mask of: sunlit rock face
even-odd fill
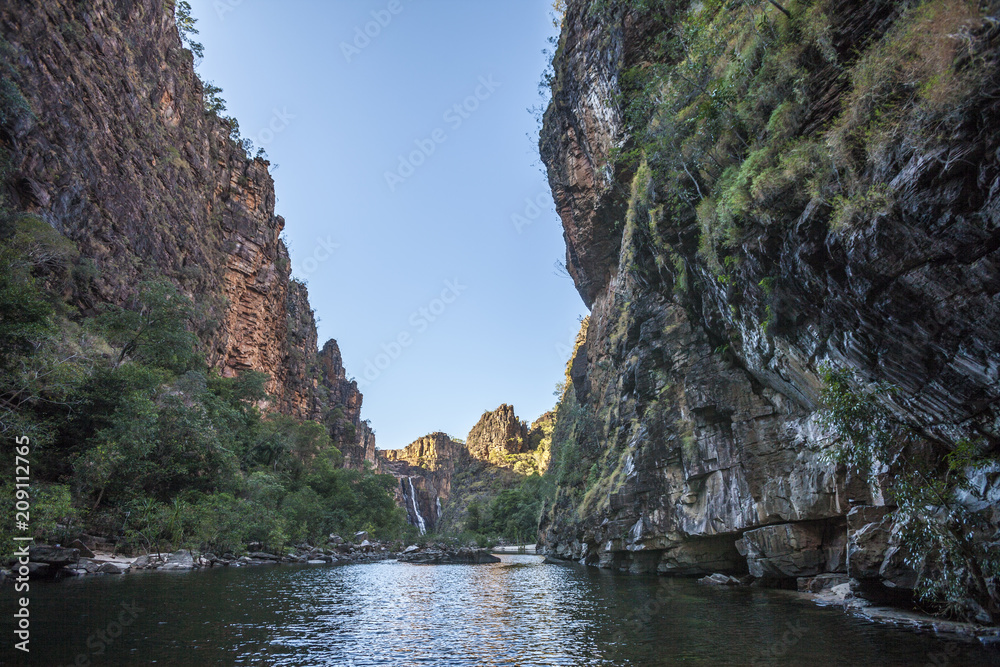
[[[44,3],[7,2],[0,5],[1,58],[30,106],[5,123],[0,138],[13,154],[9,201],[13,209],[33,213],[73,241],[97,270],[85,280],[75,282],[70,299],[88,313],[103,303],[123,303],[141,280],[158,275],[167,276],[195,301],[203,315],[198,335],[211,364],[227,377],[248,369],[270,374],[268,390],[275,398],[270,408],[300,418],[325,419],[332,409],[343,408],[331,426],[351,465],[374,461],[374,436],[359,416],[362,396],[346,379],[335,342],[319,356],[316,329],[305,286],[290,279],[290,257],[280,237],[285,221],[275,214],[275,194],[267,160],[251,158],[230,136],[229,124],[205,110],[202,85],[194,73],[190,52],[183,49],[174,22],[173,3],[162,0],[71,2],[58,0]]]
[[[963,437],[980,438],[994,449],[1000,441],[1000,136],[988,119],[1000,112],[996,75],[960,105],[946,133],[925,132],[918,115],[898,119],[901,134],[921,135],[863,160],[856,175],[867,184],[887,184],[893,205],[857,215],[849,227],[833,228],[830,203],[805,193],[787,193],[740,223],[741,238],[721,270],[706,254],[695,207],[674,197],[673,185],[614,163],[611,148],[634,149],[620,110],[635,92],[623,83],[625,70],[657,58],[649,39],[669,26],[671,17],[638,14],[631,3],[570,0],[554,65],[553,100],[546,113],[539,145],[567,240],[567,267],[591,313],[586,339],[569,366],[573,388],[562,397],[553,444],[553,462],[568,451],[577,468],[567,468],[553,504],[542,515],[539,538],[552,555],[623,570],[684,574],[724,571],[780,579],[849,571],[848,551],[861,576],[913,585],[912,573],[902,572],[889,509],[847,516],[854,509],[885,505],[881,493],[830,460],[833,437],[818,422],[821,364],[853,369],[864,382],[885,381],[899,388],[890,398],[898,417],[944,447]],[[890,31],[899,15],[873,3],[830,2],[823,3],[832,25],[830,58],[842,69]],[[815,72],[797,135],[820,140],[850,89],[839,78]],[[968,20],[971,52],[994,63],[998,52],[997,33],[979,14]],[[969,156],[960,164],[943,156]]]
[[[473,458],[498,464],[502,464],[506,455],[527,452],[530,446],[527,424],[518,419],[512,406],[504,404],[494,411],[484,413],[480,420],[470,431],[467,441],[468,452]]]
[[[409,524],[428,532],[460,532],[465,529],[468,505],[475,501],[486,506],[501,490],[517,486],[527,474],[544,472],[548,462],[547,434],[551,432],[551,414],[542,415],[530,428],[518,418],[512,406],[503,403],[496,410],[485,412],[463,443],[442,432],[429,433],[400,450],[378,450],[376,459],[377,471],[397,477],[396,501],[398,505],[407,510]]]
[[[421,437],[401,450],[378,450],[377,455],[377,464],[379,472],[395,476],[399,482],[395,492],[397,504],[407,511],[408,522],[419,529],[421,534],[438,528],[443,512],[443,506],[448,504],[451,493],[451,482],[453,475],[466,469],[471,461],[465,445],[454,440],[445,433],[437,432]]]

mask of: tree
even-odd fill
[[[110,343],[121,348],[114,367],[120,366],[126,359],[132,358],[152,366],[169,370],[178,373],[203,365],[195,349],[197,339],[188,327],[194,316],[194,308],[190,299],[179,292],[175,285],[164,279],[141,282],[138,294],[127,308],[113,305],[107,307],[98,319],[98,324]]]
[[[472,501],[468,506],[467,511],[466,530],[472,532],[479,532],[482,527],[482,508],[479,501]]]
[[[11,250],[5,248],[0,251],[0,368],[8,367],[14,355],[32,354],[36,343],[50,331],[52,310],[43,292],[36,287],[34,281],[23,262],[19,261]]]
[[[175,11],[175,20],[182,43],[190,49],[197,63],[204,57],[204,48],[201,43],[194,41],[193,36],[199,34],[196,24],[197,20],[191,14],[192,8],[190,4],[187,0],[181,0],[176,4]]]
[[[912,427],[897,419],[885,404],[895,389],[883,383],[870,390],[857,389],[861,384],[851,371],[822,367],[824,410],[820,419],[840,435],[835,459],[867,476],[873,485],[881,485],[889,498],[897,504],[896,521],[908,554],[905,562],[919,574],[915,591],[923,601],[937,605],[941,613],[990,623],[1000,611],[1000,550],[990,543],[996,530],[989,520],[990,505],[970,481],[996,466],[996,458],[985,455],[984,445],[961,439],[942,456],[932,443],[926,442]]]

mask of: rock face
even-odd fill
[[[442,432],[436,432],[419,438],[402,450],[382,450],[381,455],[386,463],[397,462],[405,463],[411,466],[424,468],[429,471],[445,471],[451,473],[460,468],[469,460],[470,452],[466,446]]]
[[[553,102],[544,115],[544,130],[540,139],[540,154],[549,171],[549,180],[558,212],[562,220],[567,249],[566,266],[587,306],[591,307],[598,295],[606,289],[615,271],[621,246],[621,234],[614,232],[625,215],[628,201],[618,184],[631,180],[631,169],[611,166],[607,157],[621,143],[623,128],[623,109],[615,100],[621,91],[620,80],[623,71],[645,57],[644,48],[662,26],[659,22],[634,16],[609,22],[598,11],[589,11],[589,3],[578,2],[567,9],[560,38],[562,46],[558,84],[553,87]]]
[[[401,450],[379,450],[378,455],[378,470],[383,473],[395,475],[399,482],[395,493],[397,504],[407,510],[408,522],[423,534],[436,529],[443,513],[442,506],[446,504],[451,493],[451,481],[454,474],[467,468],[470,461],[469,453],[465,446],[441,431],[420,438]]]
[[[77,549],[54,546],[42,545],[29,547],[29,561],[34,562],[41,563],[55,567],[61,567],[79,562],[80,553]]]
[[[747,531],[737,547],[746,558],[750,574],[757,578],[770,579],[809,577],[826,572],[846,572],[845,546],[847,534],[843,526],[839,526],[834,522],[805,522],[771,525]]]
[[[396,490],[396,503],[406,510],[410,524],[425,532],[462,530],[468,504],[474,500],[489,500],[489,491],[514,486],[527,474],[545,471],[549,461],[547,434],[551,433],[552,414],[543,415],[530,428],[517,417],[512,406],[504,404],[493,411],[486,412],[470,432],[465,443],[455,440],[445,433],[437,432],[421,437],[401,450],[379,450],[377,456],[377,471],[395,476],[400,481]],[[456,488],[452,483],[456,478],[462,480]]]
[[[93,271],[76,281],[69,299],[88,313],[102,303],[123,303],[132,296],[139,281],[162,274],[172,280],[204,310],[204,325],[197,333],[210,362],[227,377],[248,369],[270,374],[269,392],[276,397],[276,409],[298,418],[325,419],[337,406],[342,409],[330,425],[350,464],[374,463],[374,436],[359,416],[362,398],[355,384],[346,381],[335,341],[317,352],[316,329],[305,286],[290,279],[289,254],[280,237],[285,221],[274,213],[275,194],[267,160],[251,157],[232,137],[229,122],[206,110],[203,87],[193,70],[191,53],[183,49],[173,18],[173,3],[162,0],[71,2],[59,0],[43,3],[4,3],[0,8],[0,56],[11,68],[3,73],[27,103],[23,106],[5,104],[0,139],[13,155],[6,186],[12,208],[35,216],[73,241]]]
[[[670,67],[675,53],[652,50],[650,41],[677,17],[641,14],[628,3],[569,0],[554,68],[553,99],[544,119],[540,148],[566,237],[568,268],[592,313],[569,371],[573,385],[560,402],[552,454],[575,462],[556,472],[560,487],[540,526],[539,544],[550,554],[616,569],[684,574],[749,573],[759,577],[788,578],[848,572],[848,557],[857,574],[908,584],[892,535],[892,519],[880,493],[829,459],[833,438],[818,424],[821,364],[853,369],[864,382],[884,381],[898,387],[890,407],[909,425],[945,447],[963,437],[981,439],[995,450],[1000,437],[1000,135],[987,119],[1000,114],[1000,82],[991,64],[975,89],[948,111],[948,133],[928,133],[926,112],[907,109],[893,117],[900,130],[852,168],[863,189],[889,192],[890,205],[857,208],[850,223],[838,227],[824,195],[811,195],[803,183],[773,199],[751,188],[746,212],[733,223],[737,241],[716,242],[701,214],[711,205],[705,173],[665,177],[650,167],[612,161],[613,153],[635,147],[620,110],[638,93],[622,81],[633,65]],[[829,66],[845,72],[868,46],[892,53],[893,26],[904,14],[848,1],[820,2],[831,24]],[[825,129],[852,93],[850,82],[818,67],[803,90],[801,120],[792,126],[796,140],[837,145]],[[965,48],[941,38],[950,58],[976,57],[993,64],[999,53],[994,4],[956,20],[971,40]],[[709,66],[704,85],[715,85]]]
[[[502,464],[507,455],[523,453],[529,449],[528,426],[516,417],[513,406],[503,404],[493,412],[486,412],[471,430],[467,439],[468,454],[477,459]]]

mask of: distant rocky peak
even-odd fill
[[[474,458],[502,465],[508,456],[524,453],[530,448],[529,431],[527,424],[516,416],[513,406],[503,403],[496,410],[484,413],[478,422],[470,431],[466,444],[469,454]]]

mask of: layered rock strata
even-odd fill
[[[275,194],[267,160],[251,157],[236,139],[232,122],[206,110],[205,91],[193,68],[192,54],[183,48],[174,20],[173,1],[95,2],[4,3],[0,8],[0,53],[4,67],[0,141],[11,156],[5,186],[11,208],[36,216],[73,241],[92,271],[81,271],[68,299],[88,314],[104,303],[125,303],[142,280],[165,275],[193,297],[200,310],[198,335],[210,363],[227,377],[248,369],[268,373],[275,409],[295,417],[326,420],[331,411],[342,408],[331,427],[351,464],[374,463],[374,435],[359,415],[362,397],[355,384],[347,381],[333,340],[318,354],[316,329],[305,286],[290,279],[290,261],[281,234],[285,221],[275,213]]]
[[[708,5],[679,3],[644,14],[629,3],[569,0],[554,66],[553,98],[545,117],[539,146],[565,232],[568,267],[592,316],[571,366],[572,387],[560,405],[552,458],[568,448],[579,461],[543,517],[538,538],[549,554],[622,570],[683,574],[722,572],[780,579],[846,572],[909,588],[915,579],[902,565],[892,519],[881,493],[830,459],[835,436],[819,424],[821,365],[851,369],[863,381],[894,385],[890,408],[902,421],[942,448],[969,437],[995,451],[1000,438],[1000,136],[989,119],[1000,113],[997,69],[987,65],[977,87],[950,108],[946,131],[930,131],[928,113],[895,111],[891,120],[909,137],[863,159],[857,177],[888,198],[854,212],[850,225],[836,226],[829,200],[790,189],[757,214],[738,221],[739,242],[726,241],[727,261],[721,266],[702,215],[706,205],[699,173],[676,185],[615,158],[637,147],[626,126],[625,109],[637,93],[625,74],[646,66],[670,67],[678,52],[650,48],[657,34],[672,39],[675,17],[705,10]],[[826,66],[843,73],[869,49],[885,49],[906,8],[832,0],[820,4],[831,26]],[[938,48],[956,63],[997,62],[996,3],[982,3],[975,13],[948,3],[926,3],[969,39],[964,44],[941,35]],[[851,92],[850,77],[809,72],[796,139],[824,142],[824,133]],[[976,497],[1000,499],[1000,480],[990,478]],[[702,86],[714,86],[721,67],[707,73]],[[787,28],[785,16],[767,20]]]

